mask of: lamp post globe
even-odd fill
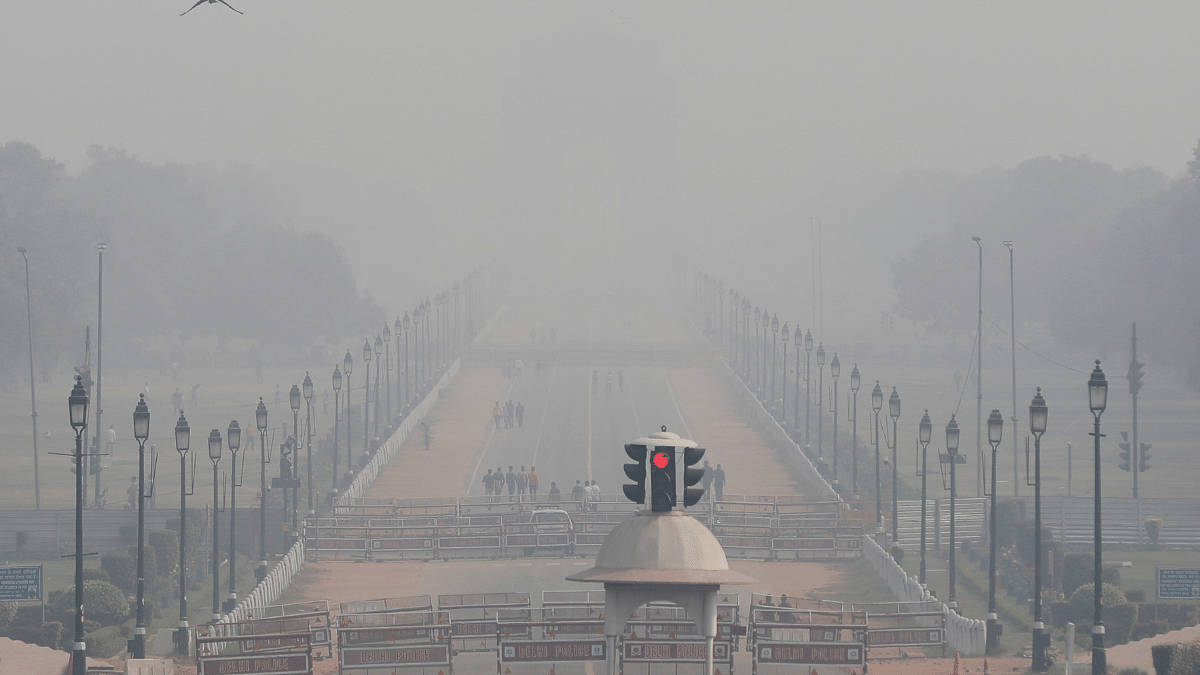
[[[1105,375],[1100,366],[1098,358],[1088,381],[1089,407],[1094,416],[1094,574],[1094,596],[1093,601],[1094,621],[1092,631],[1092,675],[1101,675],[1107,671],[1107,658],[1104,644],[1105,630],[1103,619],[1102,590],[1102,547],[1101,524],[1102,520],[1101,507],[1101,469],[1100,418],[1106,407],[1108,386]],[[1131,469],[1138,470],[1135,464]]]
[[[226,442],[231,453],[231,463],[229,489],[230,534],[229,555],[229,584],[227,601],[223,609],[224,613],[232,612],[237,603],[236,566],[236,489],[239,485],[237,456],[240,449],[240,442],[241,430],[238,422],[234,420],[229,423],[226,433]]]
[[[75,606],[76,610],[72,656],[72,675],[84,675],[86,671],[86,646],[83,627],[83,582],[83,490],[85,475],[82,447],[82,437],[87,421],[88,395],[82,384],[82,378],[76,375],[76,382],[68,398],[70,423],[75,435],[76,444],[74,456],[76,479],[75,548]]]
[[[990,510],[988,515],[989,537],[989,592],[985,652],[993,655],[999,647],[999,636],[1001,628],[998,619],[996,599],[996,524],[995,520],[996,498],[996,487],[997,447],[1002,438],[1003,418],[998,409],[993,409],[986,422],[988,442],[991,446]]]
[[[208,455],[213,465],[213,500],[212,511],[213,515],[211,540],[212,548],[211,570],[212,578],[212,622],[217,623],[221,617],[220,584],[220,575],[219,515],[220,511],[219,492],[218,465],[222,455],[223,441],[219,430],[214,428],[210,433],[208,440]]]
[[[1032,670],[1039,673],[1047,670],[1045,655],[1047,645],[1042,614],[1042,538],[1040,464],[1040,441],[1047,428],[1048,408],[1039,386],[1029,408],[1030,430],[1034,437],[1035,457],[1034,463],[1035,467],[1034,487],[1035,491],[1034,576],[1034,613]]]
[[[950,460],[950,473],[951,477],[950,490],[950,530],[949,563],[949,586],[947,606],[952,610],[957,611],[956,592],[956,523],[955,519],[956,491],[956,469],[960,437],[960,429],[953,414],[945,429],[946,441],[946,450]]]
[[[150,413],[145,400],[145,394],[140,394],[133,415],[134,436],[138,443],[138,469],[137,496],[138,524],[137,547],[136,618],[135,634],[130,643],[130,653],[133,658],[145,658],[145,635],[146,631],[145,618],[144,558],[145,478],[144,446],[149,434]]]

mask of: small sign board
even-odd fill
[[[705,642],[692,640],[662,641],[624,640],[623,646],[622,660],[627,663],[648,663],[663,662],[686,663],[706,663],[707,647]],[[730,644],[721,642],[714,642],[713,655],[714,662],[730,662]]]
[[[357,647],[353,648],[343,647],[340,651],[341,663],[342,667],[433,666],[448,666],[450,662],[449,648],[445,645],[413,645],[400,647]]]
[[[217,657],[202,658],[199,662],[199,675],[222,675],[240,673],[257,673],[269,675],[307,675],[313,671],[309,653],[305,652],[297,653],[278,652],[268,655]]]
[[[500,651],[501,661],[506,662],[557,662],[580,661],[601,661],[607,658],[606,644],[604,640],[586,640],[584,641],[544,641],[508,642],[503,644]]]
[[[781,643],[759,643],[756,648],[756,655],[759,663],[779,663],[817,665],[862,665],[864,661],[864,650],[860,644]]]
[[[43,599],[43,583],[42,566],[0,567],[0,601],[8,602],[21,601],[34,601]]]
[[[914,628],[912,629],[900,629],[868,630],[866,636],[867,646],[878,647],[896,647],[930,645],[939,645],[943,643],[941,628]]]
[[[1157,598],[1162,599],[1191,599],[1200,598],[1200,568],[1179,568],[1157,567]]]

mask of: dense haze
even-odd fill
[[[112,285],[106,288],[119,345],[165,333],[295,348],[357,336],[478,266],[501,257],[529,262],[524,269],[596,280],[637,270],[620,262],[681,260],[724,278],[781,316],[801,317],[831,344],[969,340],[973,330],[978,235],[985,241],[985,312],[1007,328],[1008,239],[1013,240],[1018,331],[1037,348],[1120,353],[1131,321],[1138,320],[1147,353],[1168,358],[1180,373],[1196,361],[1194,288],[1200,245],[1193,234],[1200,211],[1187,167],[1200,132],[1200,43],[1194,39],[1200,16],[1191,5],[906,3],[897,5],[770,3],[752,5],[537,3],[479,5],[239,0],[240,16],[222,5],[158,2],[12,3],[1,6],[0,144],[7,143],[0,182],[0,307],[8,318],[24,318],[22,245],[31,250],[39,337],[46,369],[77,362],[80,326],[94,320],[95,242],[108,239]],[[21,383],[23,325],[9,319],[0,334],[0,378]]]

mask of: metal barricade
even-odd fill
[[[401,596],[385,598],[343,602],[339,604],[339,614],[362,614],[388,612],[395,612],[432,611],[432,600],[430,595],[417,595],[415,596]]]
[[[530,609],[530,595],[526,593],[487,593],[481,594],[438,595],[438,610],[446,611],[450,617],[452,646],[455,651],[470,652],[492,651],[496,650],[497,630],[500,615],[505,614],[517,621],[528,620]]]
[[[503,532],[501,526],[439,526],[436,544],[438,559],[488,558],[493,559],[503,556]]]

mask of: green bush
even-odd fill
[[[113,584],[102,581],[84,581],[84,609],[85,619],[95,621],[104,626],[123,623],[129,615],[129,603],[124,593]],[[61,616],[74,617],[74,599],[75,587],[71,585],[55,604],[54,609]]]
[[[1066,598],[1071,598],[1078,588],[1093,581],[1094,556],[1090,553],[1082,552],[1074,552],[1065,554],[1061,577],[1062,581],[1062,592]]]
[[[58,648],[63,633],[63,625],[58,622],[48,622],[40,626],[11,626],[0,630],[0,636],[49,648]]]
[[[1143,525],[1152,546],[1158,547],[1163,524],[1162,519],[1153,518],[1144,520]]]
[[[1141,669],[1132,667],[1128,667],[1126,668],[1120,669],[1115,672],[1115,675],[1148,675],[1147,672]]]
[[[1131,589],[1125,591],[1125,596],[1128,601],[1138,603],[1145,603],[1145,590],[1135,590]]]
[[[178,558],[179,535],[176,531],[167,529],[150,532],[147,539],[150,545],[155,550],[156,572],[158,577],[167,578],[174,574],[177,568]]]
[[[1176,645],[1172,644],[1160,644],[1151,646],[1152,660],[1156,675],[1170,675],[1170,668],[1176,649]]]
[[[28,604],[24,604],[18,606],[13,617],[9,622],[9,626],[16,626],[34,627],[42,625],[42,609],[40,605]]]
[[[131,594],[135,591],[136,581],[136,560],[129,555],[117,553],[101,556],[101,568],[108,573],[111,583],[121,590],[126,594]]]
[[[1118,587],[1104,583],[1102,592],[1106,633],[1112,640],[1106,640],[1106,645],[1110,646],[1127,642],[1133,626],[1137,621],[1138,606],[1125,600],[1124,595]],[[1066,605],[1066,620],[1081,625],[1091,625],[1093,621],[1094,598],[1092,584],[1087,584],[1077,588]]]
[[[1022,505],[1014,501],[1001,501],[996,504],[995,523],[996,548],[1003,549],[1011,547],[1015,543],[1018,526],[1021,521],[1021,511]],[[1032,552],[1030,558],[1032,559]]]
[[[8,626],[17,613],[18,603],[12,602],[0,603],[0,627]]]
[[[83,578],[85,581],[94,580],[105,581],[111,583],[111,579],[108,572],[102,569],[92,568],[85,568],[83,571]]]
[[[1178,645],[1171,660],[1170,671],[1170,675],[1192,675],[1200,665],[1200,642],[1194,642],[1190,643]]]
[[[85,635],[88,657],[97,658],[109,658],[118,654],[127,647],[127,639],[122,633],[120,626],[111,625],[105,626]]]

